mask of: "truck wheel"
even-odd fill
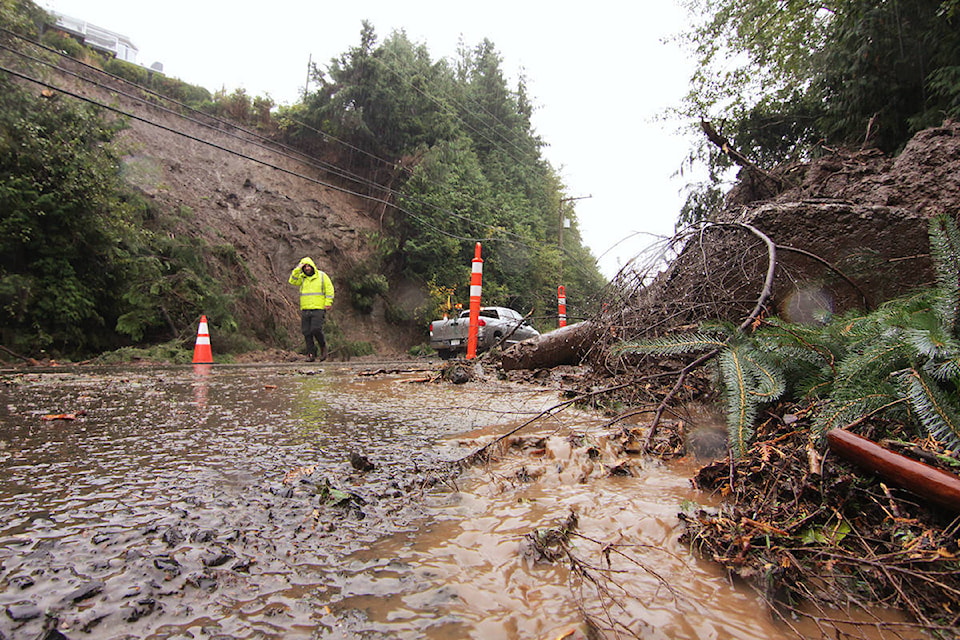
[[[445,349],[441,349],[436,351],[441,359],[446,360],[451,359],[455,354],[455,350]]]

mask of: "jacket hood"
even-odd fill
[[[300,260],[300,264],[307,264],[313,267],[314,271],[319,271],[318,267],[317,266],[313,260],[309,257],[305,257]]]

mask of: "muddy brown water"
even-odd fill
[[[555,392],[491,380],[458,385],[420,382],[428,373],[411,371],[372,375],[357,367],[333,364],[326,366],[208,366],[144,369],[95,369],[1,374],[0,384],[0,638],[585,638],[584,613],[608,625],[604,637],[681,638],[791,638],[750,591],[732,583],[716,566],[696,559],[678,540],[680,508],[712,501],[690,489],[695,460],[668,464],[636,458],[629,461],[633,476],[612,476],[597,416],[568,411],[545,418],[522,433],[540,432],[541,447],[506,454],[499,461],[452,475],[447,464],[558,402]],[[598,582],[579,579],[565,561],[545,562],[531,551],[528,535],[560,523],[572,512],[578,516],[575,556]],[[570,431],[601,455],[581,455],[585,448],[571,445]]]

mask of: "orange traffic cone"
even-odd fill
[[[193,357],[193,364],[213,364],[213,359],[206,315],[202,315],[200,320]]]

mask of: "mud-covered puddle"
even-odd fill
[[[465,384],[422,383],[424,372],[365,376],[352,367],[205,367],[4,375],[0,389],[0,633],[9,638],[464,638],[584,638],[586,614],[630,638],[780,637],[756,598],[735,589],[712,566],[694,560],[678,542],[677,514],[683,500],[703,500],[689,489],[689,468],[631,460],[630,475],[610,475],[613,461],[589,416],[567,412],[538,422],[533,447],[511,449],[501,461],[451,476],[442,461],[456,459],[558,401],[553,392],[489,381]],[[568,559],[545,563],[531,548],[529,534],[561,523],[571,512],[580,519],[572,546],[584,571],[571,573]]]

